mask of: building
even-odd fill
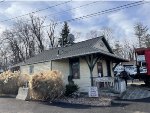
[[[31,74],[50,69],[51,70],[57,70],[61,71],[63,75],[63,79],[66,85],[68,82],[68,77],[70,74],[73,78],[73,80],[80,88],[79,90],[82,92],[88,92],[88,87],[92,85],[93,85],[94,79],[95,77],[102,76],[100,77],[107,76],[112,77],[114,76],[113,71],[113,63],[119,64],[121,62],[127,61],[115,55],[104,37],[103,36],[95,38],[91,39],[70,45],[63,47],[54,48],[49,50],[45,50],[45,51],[27,60],[26,61],[13,66],[13,68],[20,68],[21,73],[26,74]]]

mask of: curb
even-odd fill
[[[0,97],[9,97],[16,98],[17,95],[7,94],[1,94]]]
[[[123,100],[125,101],[121,100],[112,100],[111,103],[114,104],[126,104],[137,103],[135,102],[129,101]]]
[[[58,101],[56,102],[52,102],[52,104],[64,104],[71,105],[80,106],[93,107],[106,107],[111,106],[111,101],[109,104],[99,105],[94,105],[88,104],[78,103],[74,103],[64,102]]]

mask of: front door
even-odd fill
[[[111,76],[111,72],[110,61],[108,60],[106,60],[107,70],[107,76]]]
[[[98,74],[99,77],[103,77],[103,71],[102,62],[97,62],[97,66]]]

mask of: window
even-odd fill
[[[75,59],[70,59],[70,72],[73,77],[73,79],[80,79],[80,73],[79,62],[79,58],[73,58]]]
[[[35,66],[31,65],[29,67],[29,73],[32,74],[34,73],[34,67]]]

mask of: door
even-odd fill
[[[107,76],[111,77],[109,76],[111,76],[111,72],[110,61],[108,60],[106,60],[107,70]]]
[[[103,71],[102,62],[97,62],[97,66],[98,74],[99,77],[103,77]]]

